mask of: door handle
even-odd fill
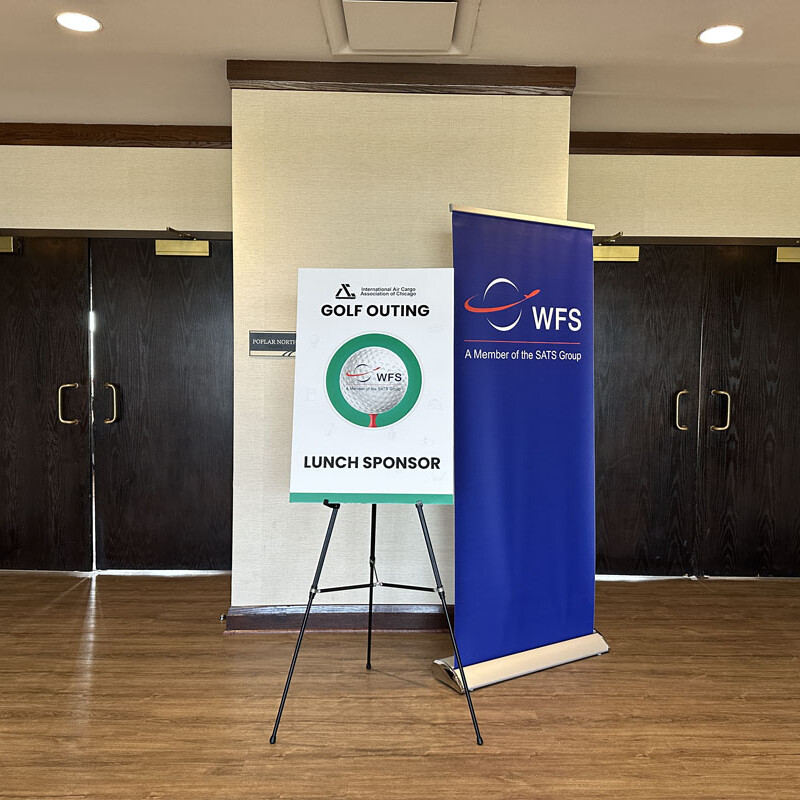
[[[112,416],[103,420],[105,424],[111,424],[116,422],[118,417],[117,392],[115,385],[108,383],[104,383],[104,387],[110,389],[112,392]]]
[[[676,396],[675,405],[675,424],[677,429],[683,431],[688,430],[688,426],[680,424],[680,400],[681,396],[689,393],[689,390],[683,389],[678,392]]]
[[[68,425],[76,424],[80,421],[77,419],[68,420],[63,417],[63,390],[69,388],[79,388],[79,383],[67,383],[59,386],[57,394],[58,418],[60,423]]]
[[[731,396],[728,392],[721,390],[711,390],[711,394],[724,396],[727,400],[726,420],[724,426],[716,426],[714,425],[710,426],[710,430],[715,431],[725,431],[730,427],[731,417]]]

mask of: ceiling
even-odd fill
[[[572,108],[573,130],[800,133],[800,0],[481,0],[471,51],[468,56],[410,57],[332,56],[319,0],[2,0],[4,19],[0,31],[0,122],[36,122],[229,125],[230,97],[226,79],[226,59],[415,61],[577,66],[577,85]],[[74,34],[58,28],[53,17],[62,10],[77,10],[97,16],[105,26],[99,34]],[[708,25],[732,22],[745,27],[745,36],[738,42],[716,47],[700,45],[694,36]]]

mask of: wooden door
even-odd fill
[[[700,532],[696,547],[699,572],[714,575],[753,575],[800,576],[800,329],[800,264],[776,264],[774,247],[708,247],[700,429],[701,452]],[[726,426],[728,399],[723,395],[711,395],[711,389],[730,393],[730,426],[725,430],[710,430]]]
[[[232,243],[214,240],[209,257],[156,257],[152,240],[95,240],[90,243],[95,315],[95,471],[97,568],[156,569],[229,569],[231,556],[232,473]],[[117,395],[117,421],[104,423],[113,417],[113,392],[105,384],[114,385]]]
[[[89,337],[88,325],[89,293],[87,240],[72,238],[24,238],[21,253],[0,255],[0,374],[2,382],[2,401],[0,405],[0,569],[87,570],[92,568],[90,456]],[[59,423],[59,385],[79,384],[62,390],[64,420],[79,420],[73,424]]]
[[[701,304],[705,248],[690,246],[642,246],[638,263],[595,263],[595,371],[597,568],[600,573],[679,575],[691,572],[696,506],[698,389],[701,335]],[[677,395],[680,390],[689,390],[680,399],[680,424],[688,429],[678,430],[675,417]]]

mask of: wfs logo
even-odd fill
[[[526,302],[541,292],[539,288],[525,294],[510,278],[498,277],[491,281],[484,290],[481,301],[475,302],[478,295],[474,295],[465,301],[464,306],[468,312],[486,315],[486,321],[497,331],[506,332],[515,328],[522,319]],[[530,308],[533,325],[536,330],[560,330],[563,324],[571,331],[578,331],[581,327],[581,311],[577,308],[536,306],[532,304]]]
[[[384,383],[395,382],[399,383],[403,381],[404,377],[402,372],[391,372],[381,371],[381,366],[373,367],[367,363],[360,363],[352,367],[353,371],[346,371],[344,374],[346,378],[354,379],[360,383]]]

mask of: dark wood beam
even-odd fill
[[[741,246],[756,247],[796,247],[800,242],[800,238],[784,237],[692,237],[670,236],[623,236],[613,237],[613,245],[618,246],[671,245],[704,246]],[[594,236],[592,241],[596,245],[611,244],[608,236]]]
[[[774,156],[795,157],[800,156],[800,134],[762,134],[619,132],[572,131],[570,138],[570,154],[615,155],[672,155],[695,156]]]
[[[229,60],[226,65],[230,88],[248,89],[412,93],[519,95],[571,95],[575,89],[576,67],[562,67],[460,64],[332,62]]]
[[[76,146],[109,147],[186,148],[231,149],[231,128],[227,126],[156,125],[107,124],[34,123],[0,123],[0,145]]]
[[[119,230],[87,229],[44,229],[0,228],[0,236],[23,237],[71,238],[78,237],[82,238],[99,239],[109,238],[118,239],[135,238],[142,239],[182,239],[178,232],[167,230]],[[232,231],[193,231],[186,231],[199,240],[232,240]]]

